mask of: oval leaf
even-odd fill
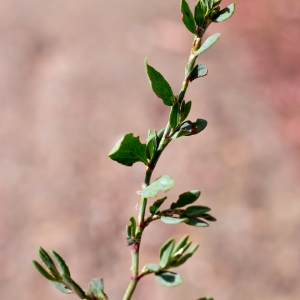
[[[162,285],[166,287],[174,287],[179,285],[183,283],[181,276],[178,274],[171,272],[158,272],[160,273],[156,273],[155,276],[156,280]]]
[[[67,294],[71,294],[73,292],[64,284],[59,282],[53,281],[52,280],[53,285],[60,291],[63,293]]]
[[[189,218],[189,219],[186,223],[186,224],[197,227],[208,227],[209,225],[209,224],[197,218]]]
[[[145,198],[152,198],[156,196],[158,192],[159,191],[163,191],[165,192],[171,189],[174,183],[174,179],[172,178],[168,175],[163,175],[157,179],[152,183],[141,191],[141,195]]]
[[[169,84],[162,75],[151,66],[147,63],[147,59],[145,59],[146,72],[151,86],[153,91],[158,97],[162,99],[164,104],[168,106],[172,106],[174,102],[174,98],[175,98],[172,90]]]
[[[98,299],[107,299],[105,294],[104,291],[104,286],[103,279],[99,278],[95,278],[94,280],[93,278],[89,285],[89,288],[86,295],[95,297]]]
[[[200,49],[195,52],[194,55],[195,56],[197,56],[202,53],[209,49],[220,37],[221,36],[220,33],[216,33],[207,38],[203,44],[200,48]]]
[[[134,163],[139,162],[143,162],[147,166],[146,145],[141,143],[139,139],[139,137],[134,137],[132,133],[127,133],[124,137],[120,139],[111,151],[108,156],[113,160],[117,161],[117,162],[126,166],[132,166],[133,164]]]
[[[188,4],[185,0],[181,0],[180,5],[181,11],[183,15],[182,18],[182,20],[184,24],[189,31],[194,34],[196,33],[196,24],[192,13]]]
[[[171,256],[171,254],[175,244],[175,240],[171,238],[163,244],[163,245],[160,249],[160,254],[159,252],[160,260],[160,267],[163,269],[167,267],[169,263]]]
[[[196,4],[194,12],[194,16],[196,24],[201,28],[204,22],[206,11],[206,9],[201,0],[198,0]]]
[[[218,22],[222,22],[228,19],[234,14],[235,8],[236,3],[233,3],[223,9],[219,12],[217,17],[213,19],[213,22],[220,23]]]
[[[160,266],[156,264],[146,264],[145,267],[146,269],[152,272],[158,272],[160,270]]]
[[[209,207],[203,206],[191,206],[186,209],[184,214],[189,217],[196,217],[202,215],[202,214],[207,212],[211,210]]]
[[[208,70],[206,66],[202,64],[197,64],[194,68],[190,75],[190,80],[191,82],[196,79],[200,77],[203,77],[207,75],[208,74]]]
[[[176,203],[172,203],[170,208],[173,209],[183,207],[196,201],[200,196],[201,192],[198,190],[191,190],[191,191],[183,193],[184,194],[179,195],[179,198]]]
[[[177,224],[181,223],[186,222],[190,219],[186,218],[178,218],[165,216],[161,216],[161,221],[167,224]]]

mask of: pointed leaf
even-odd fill
[[[220,33],[216,33],[207,38],[203,44],[200,48],[200,49],[195,52],[194,55],[195,56],[197,56],[202,53],[209,49],[220,37]]]
[[[194,16],[196,24],[201,28],[204,22],[206,11],[206,9],[201,0],[198,0],[196,4],[194,12]]]
[[[218,220],[209,214],[203,214],[202,213],[201,218],[203,218],[209,221],[214,222]]]
[[[190,82],[191,82],[196,79],[200,77],[203,77],[207,75],[208,74],[208,70],[206,66],[202,64],[197,64],[194,68],[190,75]]]
[[[70,276],[71,276],[70,273],[69,269],[65,262],[60,256],[59,254],[52,250],[50,251],[55,260],[60,268],[63,274]]]
[[[189,101],[185,103],[184,101],[182,104],[184,103],[184,105],[181,109],[181,122],[185,120],[189,114],[191,109],[192,103],[193,102]]]
[[[59,276],[60,276],[58,271],[53,260],[52,259],[44,249],[40,246],[39,247],[39,255],[41,259],[47,268],[54,277],[59,278]]]
[[[149,207],[149,210],[152,215],[155,214],[160,207],[167,198],[168,197],[165,197],[161,199],[155,201],[152,206]]]
[[[173,179],[168,175],[163,175],[157,179],[152,183],[141,191],[141,195],[145,198],[152,198],[156,196],[158,192],[159,191],[163,191],[165,192],[171,189],[174,183],[174,179]]]
[[[187,243],[189,236],[190,235],[186,235],[177,243],[172,252],[172,257],[175,257],[173,256],[178,254],[176,253],[181,250]],[[182,254],[181,252],[180,254]]]
[[[99,278],[95,278],[97,279],[93,279],[90,283],[89,288],[87,292],[87,295],[91,297],[96,297],[96,299],[107,299],[107,297],[105,293],[104,292],[104,286],[103,279]]]
[[[160,267],[163,269],[167,267],[169,263],[171,256],[172,251],[174,247],[175,241],[175,240],[171,238],[172,239],[167,240],[160,249],[160,254],[159,252],[160,260]]]
[[[183,22],[186,27],[191,33],[196,34],[196,24],[192,13],[188,4],[185,0],[181,0],[180,4],[182,15],[183,13],[182,20]]]
[[[39,272],[39,273],[47,279],[52,281],[56,281],[56,278],[49,274],[38,262],[33,260],[34,261],[32,261],[35,267]]]
[[[177,267],[185,263],[194,253],[198,248],[199,246],[199,244],[195,244],[197,245],[193,246],[189,252],[177,260],[176,262],[172,263],[172,267]]]
[[[146,145],[141,143],[139,139],[139,137],[134,137],[132,133],[127,133],[124,137],[120,139],[109,154],[108,156],[113,160],[117,161],[117,162],[126,166],[132,166],[133,164],[134,163],[139,162],[143,162],[146,166],[147,164],[146,149]]]
[[[236,3],[233,3],[231,4],[225,8],[221,10],[218,14],[218,16],[213,19],[213,22],[218,22],[216,23],[222,22],[228,19],[234,14],[235,8]]]
[[[154,129],[154,133],[151,133],[150,129],[148,132],[148,137],[146,143],[146,155],[149,160],[152,158],[156,148],[157,148],[157,145],[155,145],[155,141],[157,138],[157,134],[155,130]]]
[[[177,224],[181,223],[186,222],[190,219],[186,218],[179,218],[175,217],[161,216],[161,221],[167,224]]]
[[[185,215],[189,217],[196,217],[202,215],[202,214],[207,212],[211,210],[209,207],[203,206],[192,206],[188,207],[185,211],[184,215]]]
[[[177,101],[172,107],[170,111],[169,120],[169,124],[171,128],[176,128],[180,121],[180,109],[179,104]]]
[[[131,237],[135,237],[136,227],[136,221],[134,217],[130,217],[130,219],[129,219],[131,223],[130,225],[132,229]]]
[[[85,293],[79,285],[70,277],[68,275],[62,274],[62,277],[64,282],[71,290],[77,294],[79,298],[84,299],[86,298]]]
[[[166,287],[174,287],[179,285],[183,283],[181,276],[178,274],[171,272],[158,272],[160,273],[156,273],[155,276],[156,280],[162,285]]]
[[[151,66],[147,63],[147,59],[145,59],[146,72],[151,86],[154,92],[158,97],[162,99],[164,104],[168,106],[172,106],[175,98],[172,90],[169,84],[162,75]]]
[[[189,218],[189,221],[185,223],[187,224],[195,227],[208,227],[209,225],[209,224],[197,218]]]
[[[198,190],[191,190],[191,191],[183,193],[184,194],[179,195],[179,200],[178,198],[177,202],[171,204],[171,209],[173,209],[183,207],[196,201],[200,196],[201,192]]]
[[[67,294],[71,294],[73,292],[64,284],[59,282],[53,281],[52,280],[53,285],[60,291],[63,293]]]
[[[155,273],[159,271],[160,270],[160,266],[156,264],[146,264],[145,268],[150,271]]]

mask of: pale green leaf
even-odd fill
[[[152,198],[156,196],[159,191],[163,191],[165,192],[171,189],[174,183],[174,179],[173,179],[168,175],[163,175],[157,179],[152,183],[141,191],[141,195],[145,198]]]

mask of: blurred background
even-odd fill
[[[168,109],[152,92],[144,71],[143,57],[166,77],[175,92],[179,92],[193,37],[182,24],[178,1],[92,0],[39,1],[1,0],[0,5],[0,279],[1,298],[7,300],[58,299],[77,299],[75,295],[63,295],[35,271],[31,259],[38,259],[37,247],[40,243],[46,250],[53,249],[62,255],[70,267],[74,279],[85,289],[93,277],[104,277],[106,291],[111,299],[121,299],[129,281],[131,260],[125,237],[125,227],[131,215],[137,215],[136,206],[145,166],[136,163],[131,169],[118,164],[107,157],[115,142],[130,131],[145,141],[148,128],[163,129],[168,117]],[[193,189],[200,189],[202,194],[198,203],[212,207],[212,214],[219,220],[208,228],[196,229],[189,226],[154,223],[146,231],[143,238],[141,264],[158,262],[158,248],[171,236],[178,239],[188,232],[195,243],[200,243],[200,248],[189,262],[178,269],[185,282],[182,286],[170,289],[160,286],[153,276],[146,277],[139,284],[133,299],[195,299],[210,295],[219,300],[244,299],[284,300],[300,298],[300,246],[299,242],[300,216],[299,196],[300,192],[300,67],[300,1],[238,1],[235,17],[223,23],[211,25],[207,33],[221,32],[222,38],[197,60],[208,67],[209,75],[191,83],[185,99],[194,101],[190,119],[205,118],[209,126],[198,136],[176,140],[168,147],[155,171],[153,179],[168,173],[176,180],[174,189],[169,192],[169,204],[180,193]],[[222,7],[232,2],[224,0]],[[197,1],[190,0],[190,7]]]

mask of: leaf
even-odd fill
[[[202,53],[209,49],[220,37],[221,36],[220,33],[216,33],[207,38],[203,44],[194,54],[194,56],[197,56]]]
[[[188,207],[185,211],[184,215],[185,215],[189,217],[196,217],[202,215],[202,214],[207,212],[211,210],[209,207],[203,206],[192,206]]]
[[[177,224],[181,223],[186,222],[190,219],[186,218],[179,218],[175,217],[161,216],[161,221],[167,224]]]
[[[172,263],[172,267],[177,267],[185,263],[194,253],[198,248],[199,246],[199,244],[195,244],[197,245],[193,246],[189,252],[176,261],[177,262]]]
[[[52,280],[53,285],[60,291],[63,293],[67,294],[71,294],[73,292],[64,284],[59,282],[53,281]]]
[[[99,278],[95,278],[94,280],[93,278],[89,285],[89,288],[87,292],[87,295],[91,297],[96,297],[96,299],[107,299],[107,297],[105,293],[104,292],[104,286],[103,279]]]
[[[175,241],[175,240],[171,238],[164,243],[160,249],[159,255],[160,257],[160,267],[163,269],[167,267],[169,263],[171,256],[172,251],[174,247]]]
[[[77,294],[79,298],[84,299],[86,298],[85,292],[82,289],[72,278],[67,275],[63,274],[62,273],[62,277],[65,284],[66,283],[67,286],[70,287],[71,290]]]
[[[194,14],[194,18],[196,23],[199,27],[203,27],[202,26],[204,22],[206,11],[206,9],[201,0],[198,0],[195,7]]]
[[[53,276],[59,278],[60,276],[58,271],[53,260],[52,259],[44,249],[40,246],[39,247],[39,255],[41,259],[47,268]]]
[[[223,0],[214,0],[213,3],[214,8],[215,7],[219,5],[222,1]]]
[[[59,254],[52,250],[50,251],[55,260],[60,268],[63,274],[70,276],[71,276],[70,273],[69,269],[65,262],[60,256]]]
[[[169,124],[171,128],[176,128],[180,121],[180,107],[178,102],[176,102],[172,107],[170,111],[169,120]]]
[[[189,101],[185,103],[185,101],[183,101],[182,104],[183,106],[181,108],[181,122],[185,120],[189,114],[191,109],[192,103],[193,102]]]
[[[213,6],[213,0],[204,0],[205,6],[209,9],[211,9]]]
[[[182,19],[183,22],[186,27],[191,33],[196,34],[196,24],[192,13],[188,4],[185,0],[181,0],[180,5],[181,10],[182,14],[183,14]]]
[[[132,166],[134,163],[139,162],[143,162],[146,166],[147,164],[146,149],[146,145],[141,143],[139,139],[139,137],[134,137],[132,133],[127,133],[129,134],[124,135],[124,137],[119,140],[111,151],[108,156],[113,160],[117,161],[117,162],[126,166]]]
[[[164,105],[168,106],[172,106],[175,98],[172,90],[169,84],[162,75],[151,66],[148,64],[147,59],[145,59],[145,63],[146,71],[149,81],[153,91],[157,96],[163,100]]]
[[[177,243],[172,252],[172,257],[175,257],[173,256],[178,254],[176,253],[181,250],[187,243],[189,236],[190,235],[186,235]],[[182,254],[181,252],[180,254]]]
[[[185,223],[187,224],[195,227],[208,227],[209,225],[209,224],[197,218],[189,218],[189,221]]]
[[[230,5],[223,9],[219,12],[217,17],[215,17],[212,21],[217,23],[222,22],[228,19],[234,14],[235,8],[236,3],[235,2],[231,4]]]
[[[184,194],[179,195],[179,199],[174,204],[174,202],[172,203],[170,208],[173,209],[183,207],[196,201],[200,196],[201,192],[198,190],[191,190],[191,191],[183,193]]]
[[[207,121],[203,119],[197,119],[197,121],[193,123],[190,121],[185,121],[175,133],[173,134],[172,139],[174,139],[178,138],[182,136],[188,136],[197,134],[205,129],[207,125]]]
[[[154,215],[163,203],[167,198],[168,197],[165,197],[161,199],[155,201],[152,206],[149,207],[149,210],[152,215]]]
[[[145,268],[150,271],[155,273],[159,271],[160,270],[160,266],[156,264],[147,264],[146,263]]]
[[[218,220],[209,214],[202,214],[201,217],[209,221],[214,222]]]
[[[156,273],[155,276],[156,280],[162,285],[166,287],[174,287],[179,285],[183,283],[181,276],[178,274],[171,272],[158,272],[160,273]]]
[[[152,158],[155,151],[157,147],[156,142],[157,138],[157,134],[155,129],[153,134],[150,129],[148,132],[148,137],[146,143],[146,155],[149,160]]]
[[[174,183],[174,179],[173,179],[168,175],[163,175],[157,179],[152,183],[141,191],[141,195],[145,198],[152,198],[156,196],[158,192],[159,191],[163,191],[165,192],[171,189]]]
[[[38,262],[33,260],[34,261],[32,261],[35,267],[42,276],[43,276],[47,279],[52,281],[56,281],[56,278],[49,274]]]
[[[200,77],[203,77],[207,75],[208,74],[208,70],[206,66],[202,64],[197,64],[192,71],[190,75],[190,82],[191,82],[196,79]]]
[[[203,297],[201,298],[197,299],[199,300],[214,300],[214,298],[210,297]]]

